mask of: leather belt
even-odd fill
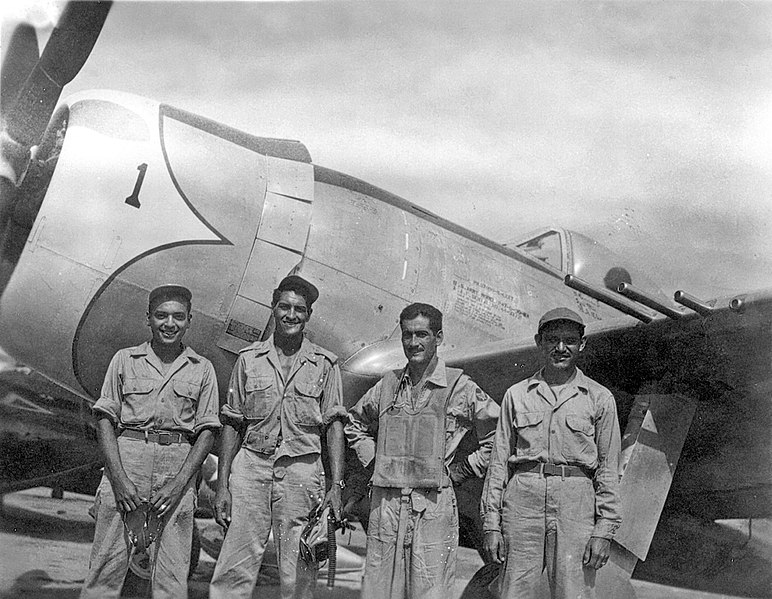
[[[588,478],[592,478],[592,474],[586,469],[582,467],[569,465],[558,465],[549,463],[537,462],[526,462],[515,464],[510,466],[510,471],[513,475],[519,473],[536,473],[543,476],[548,476],[575,477],[580,476]]]
[[[146,442],[152,442],[163,445],[179,444],[185,442],[189,442],[187,434],[181,432],[167,431],[128,429],[123,429],[119,436],[143,440]]]

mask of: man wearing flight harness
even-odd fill
[[[215,430],[221,426],[218,417],[218,388],[212,364],[181,342],[191,323],[191,291],[179,285],[163,285],[150,292],[146,320],[152,334],[152,341],[117,351],[108,368],[100,397],[93,407],[97,420],[97,435],[105,460],[105,472],[95,498],[96,526],[89,567],[80,598],[102,599],[120,596],[136,534],[142,535],[142,528],[128,525],[139,515],[141,525],[149,517],[160,527],[159,536],[150,547],[153,598],[187,598],[187,585],[194,520],[196,474],[212,446]]]
[[[436,352],[443,339],[442,312],[428,304],[416,303],[406,307],[400,315],[402,346],[408,362],[404,369],[388,372],[350,411],[345,433],[362,466],[374,468],[362,597],[368,599],[449,599],[454,582],[459,524],[454,486],[470,478],[483,478],[487,466],[499,411],[498,405],[459,369],[447,368]],[[479,447],[462,460],[453,461],[461,440],[472,429],[476,431]]]

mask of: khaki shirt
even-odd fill
[[[595,525],[592,536],[611,538],[620,524],[618,463],[621,439],[614,398],[608,390],[577,369],[573,378],[566,384],[558,388],[558,397],[543,379],[542,371],[508,389],[502,402],[502,411],[481,502],[484,531],[500,531],[503,494],[509,478],[509,465],[532,462],[580,466],[594,473],[595,503]]]
[[[285,381],[273,337],[264,341],[255,343],[241,350],[231,376],[226,404],[221,407],[220,416],[222,421],[237,428],[246,425],[242,446],[258,453],[292,456],[321,453],[321,433],[333,420],[344,418],[346,413],[343,406],[341,378],[336,356],[305,338],[295,357],[289,376]]]
[[[216,377],[212,364],[189,347],[185,348],[164,374],[163,364],[152,349],[149,341],[139,346],[121,349],[115,354],[107,370],[100,397],[92,409],[107,416],[121,429],[127,428],[174,431],[195,435],[205,428],[217,428],[221,426],[217,416],[217,410],[219,401]]]
[[[468,456],[468,461],[477,476],[481,478],[486,474],[500,408],[468,375],[462,374],[448,402],[446,425],[445,464],[449,467],[464,435],[474,427],[480,446]],[[345,432],[350,447],[354,449],[362,465],[367,467],[375,456],[375,441],[379,420],[379,403],[382,379],[365,394],[349,412]],[[406,402],[416,410],[427,403],[432,389],[447,386],[445,364],[443,360],[436,358],[425,374],[425,382],[414,396],[406,367],[399,385],[396,402]]]

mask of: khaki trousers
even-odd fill
[[[312,454],[296,457],[281,457],[277,459],[242,448],[235,457],[232,466],[229,485],[232,496],[231,522],[224,539],[210,586],[210,599],[251,598],[255,586],[269,536],[272,529],[279,564],[281,599],[312,599],[318,568],[307,566],[299,557],[299,540],[311,509],[323,500],[325,488],[323,466],[319,454]]]
[[[123,523],[122,515],[117,508],[111,484],[105,474],[100,482],[95,500],[96,525],[88,571],[80,597],[84,599],[107,599],[119,597],[128,568],[130,547]],[[151,584],[153,599],[188,599],[187,578],[189,569],[196,496],[194,476],[181,500],[165,518],[161,536],[147,550],[154,559],[154,566]],[[123,468],[143,499],[148,499],[179,472],[191,448],[188,443],[166,445],[118,436],[118,447]]]
[[[546,570],[552,599],[594,599],[595,569],[583,567],[582,562],[585,548],[594,527],[595,495],[591,479],[584,477],[543,476],[537,473],[520,473],[514,475],[507,485],[503,501],[502,518],[502,531],[506,547],[506,558],[500,578],[500,599],[526,599],[538,597],[542,572]]]
[[[362,599],[449,599],[454,582],[458,541],[458,514],[455,494],[452,486],[438,490],[416,490],[404,495],[400,489],[373,487],[370,516],[368,527],[366,564],[362,590]]]

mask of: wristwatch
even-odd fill
[[[345,489],[346,485],[345,480],[342,479],[332,484],[338,485],[341,490]]]

